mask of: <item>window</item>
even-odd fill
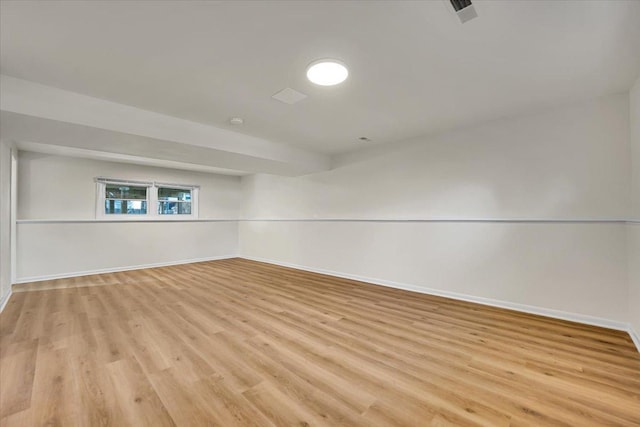
[[[120,184],[105,184],[105,195],[104,214],[117,214],[140,215],[147,214],[147,187],[139,186],[131,186]]]
[[[102,178],[96,178],[97,192],[96,217],[104,219],[137,219],[141,220],[158,219],[197,219],[199,186],[121,180]]]
[[[176,188],[158,187],[158,215],[191,215],[192,199],[192,189],[180,189]]]

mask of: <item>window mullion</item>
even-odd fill
[[[150,187],[148,193],[149,205],[148,214],[152,217],[158,217],[158,187],[154,185],[154,186]]]

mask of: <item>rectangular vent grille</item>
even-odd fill
[[[451,3],[454,8],[455,11],[457,12],[469,6],[472,4],[470,0],[450,0]]]
[[[464,23],[478,16],[476,11],[470,0],[450,0],[451,3],[461,23]]]

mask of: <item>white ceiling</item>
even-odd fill
[[[627,90],[640,72],[640,1],[474,1],[479,17],[461,25],[446,0],[425,1],[303,1],[209,2],[173,1],[1,2],[0,70],[3,74],[144,109],[330,155],[367,146],[356,139],[365,135],[377,143],[387,143],[561,103]],[[342,59],[350,68],[350,79],[336,87],[317,87],[305,80],[305,66],[313,60],[325,57]],[[275,101],[270,96],[288,86],[310,96],[294,106]],[[239,128],[226,124],[229,117],[242,116],[246,124]]]

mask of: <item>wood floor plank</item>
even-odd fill
[[[88,276],[18,285],[0,318],[0,426],[72,425],[79,426],[371,426],[640,426],[640,357],[627,334],[617,331],[379,286],[241,259],[217,261]]]
[[[173,420],[135,358],[131,356],[107,364],[106,369],[110,377],[113,389],[116,390],[116,405],[124,414],[126,425],[176,426]]]
[[[0,419],[30,407],[32,391],[36,365],[36,359],[38,348],[38,338],[33,340],[21,341],[10,344],[8,344],[5,353],[0,360],[0,383],[4,392],[0,393]]]
[[[199,401],[203,404],[209,405],[216,414],[214,419],[219,425],[227,427],[273,427],[274,424],[262,413],[245,398],[243,394],[234,392],[226,383],[224,377],[218,376],[211,376],[193,384],[194,391],[197,393]]]
[[[185,380],[174,368],[169,368],[165,370],[150,374],[149,378],[160,399],[177,425],[192,426],[224,426],[219,420],[213,404],[212,406],[209,401],[203,402],[196,393],[200,393],[190,382]],[[217,399],[217,396],[206,396],[210,399]]]

